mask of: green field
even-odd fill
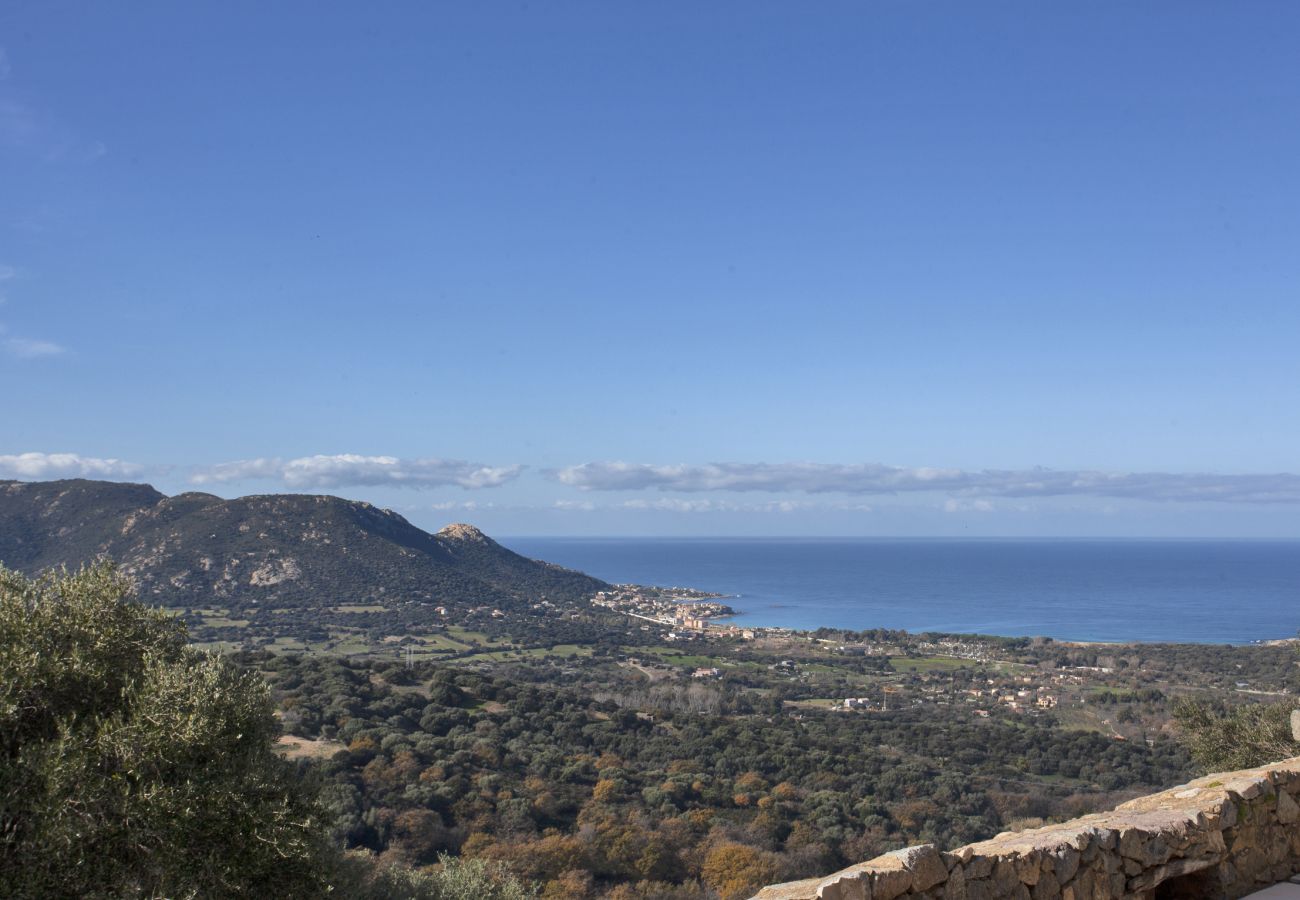
[[[837,705],[841,703],[843,698],[812,698],[814,699],[794,700],[784,700],[784,706],[790,708],[819,709],[828,709],[833,705]]]
[[[423,635],[413,638],[433,652],[460,653],[472,649],[474,645],[456,640],[442,634]]]
[[[723,657],[689,653],[666,647],[624,647],[624,652],[631,656],[658,657],[657,661],[666,665],[694,668],[721,668],[760,670],[767,668],[761,664],[749,661],[741,661]]]
[[[250,620],[246,619],[231,619],[224,615],[204,615],[200,624],[198,627],[245,627],[249,624]]]
[[[895,671],[908,673],[919,672],[949,671],[975,665],[974,661],[949,657],[936,657],[892,657],[889,662]]]
[[[590,647],[568,644],[563,644],[548,648],[535,648],[524,650],[511,649],[479,653],[463,658],[465,662],[482,661],[503,661],[511,659],[534,658],[547,658],[570,659],[580,657],[591,657],[592,651]]]
[[[451,637],[470,646],[510,646],[510,642],[492,638],[481,632],[469,630],[459,626],[449,626],[446,630]]]

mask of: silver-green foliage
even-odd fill
[[[525,885],[499,865],[480,860],[466,859],[440,854],[437,866],[418,871],[396,866],[372,866],[352,856],[362,873],[359,877],[361,884],[343,893],[367,900],[533,900],[537,895],[535,890]]]
[[[64,572],[33,580],[0,567],[0,897],[144,897],[315,896],[327,892],[335,857],[311,795],[303,790],[292,768],[272,752],[277,726],[265,682],[221,658],[186,648],[184,630],[171,616],[133,601],[131,584],[110,565],[102,564],[71,574]]]
[[[1175,705],[1174,715],[1185,742],[1197,763],[1207,771],[1227,771],[1254,767],[1292,757],[1300,753],[1300,745],[1293,739],[1290,724],[1290,715],[1295,703],[1242,705],[1226,710],[1217,710],[1204,703],[1187,700]]]

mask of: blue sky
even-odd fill
[[[326,491],[391,506],[425,527],[463,518],[500,534],[1212,535],[1300,537],[1300,252],[1300,9],[1290,3],[746,3],[346,4],[5,4],[0,25],[0,477],[93,476],[147,480],[170,492]]]

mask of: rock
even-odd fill
[[[1017,885],[1023,887],[1020,881],[1017,867],[1010,859],[1000,859],[995,862],[991,880],[998,896],[1013,896],[1013,892]]]
[[[944,900],[968,900],[968,895],[964,870],[958,865],[950,871],[944,887]]]
[[[821,900],[873,900],[868,893],[864,878],[860,876],[850,876],[823,883],[815,896]]]
[[[1148,870],[1128,881],[1127,888],[1130,892],[1137,893],[1148,890],[1171,878],[1177,877],[1199,871],[1215,865],[1215,859],[1184,859],[1172,861],[1165,865]]]
[[[1031,891],[1031,897],[1035,900],[1059,900],[1061,888],[1059,883],[1052,872],[1048,871],[1043,873]]]
[[[991,856],[981,855],[970,859],[964,864],[964,869],[968,879],[980,880],[990,877],[996,860]]]
[[[1140,860],[1143,855],[1143,845],[1146,839],[1146,833],[1135,827],[1125,829],[1120,834],[1118,848],[1120,855],[1131,860]]]
[[[1277,797],[1276,814],[1279,821],[1283,824],[1294,824],[1300,816],[1300,807],[1287,791],[1280,790]],[[1295,717],[1300,715],[1300,709],[1292,714],[1294,728]]]
[[[1223,786],[1225,790],[1236,793],[1244,800],[1251,800],[1273,790],[1270,777],[1251,772],[1241,773]]]
[[[815,896],[817,887],[825,879],[813,878],[793,882],[789,882],[768,886],[759,891],[751,900],[806,900]]]
[[[1076,874],[1080,865],[1080,853],[1072,848],[1063,848],[1052,853],[1053,865],[1053,873],[1059,884],[1067,884]]]
[[[1032,887],[1038,883],[1041,873],[1041,864],[1038,856],[1030,854],[1019,858],[1016,862],[1017,874],[1021,883]]]

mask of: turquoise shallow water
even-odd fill
[[[810,629],[825,626],[859,629],[879,627],[1103,641],[1245,642],[1296,636],[1300,625],[1300,541],[1274,541],[791,539],[647,539],[511,538],[502,542],[517,552],[581,570],[610,581],[687,586],[733,595],[737,623]]]

